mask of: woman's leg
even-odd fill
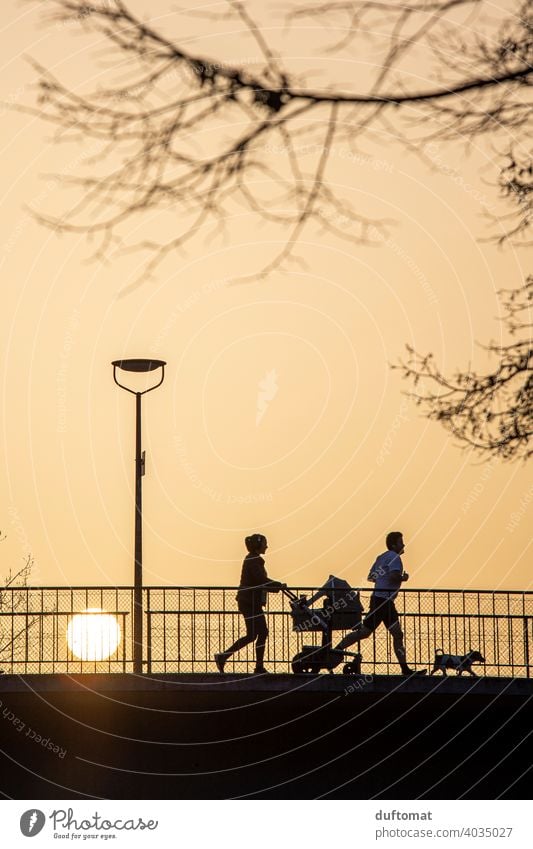
[[[264,613],[260,613],[255,616],[255,621],[254,628],[257,639],[255,648],[256,660],[256,669],[263,669],[266,642],[268,635],[268,629]]]
[[[240,611],[244,617],[246,625],[246,635],[240,638],[231,646],[222,653],[215,655],[215,661],[220,672],[222,672],[226,662],[230,655],[240,650],[250,643],[256,641],[255,649],[256,663],[256,671],[263,671],[264,658],[266,643],[268,635],[268,629],[265,615],[262,610],[252,611],[245,611],[241,609]]]
[[[254,615],[249,611],[239,610],[244,617],[246,626],[246,635],[239,638],[235,641],[233,645],[224,651],[223,654],[229,657],[233,653],[237,652],[244,647],[255,640],[257,635],[254,626]]]

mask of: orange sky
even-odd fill
[[[19,563],[27,551],[35,556],[32,584],[126,584],[132,581],[134,399],[114,386],[110,360],[128,356],[156,356],[169,362],[165,382],[144,404],[145,583],[157,584],[233,584],[238,578],[244,535],[258,529],[269,535],[268,571],[291,584],[319,584],[332,572],[360,585],[388,529],[404,530],[410,586],[530,589],[530,534],[533,487],[528,467],[481,461],[459,449],[439,426],[428,422],[402,392],[407,387],[388,366],[403,354],[405,342],[422,352],[432,350],[443,369],[486,364],[485,355],[474,343],[500,337],[498,288],[518,286],[528,269],[525,251],[481,242],[487,232],[486,212],[507,211],[497,200],[489,146],[475,143],[468,158],[460,146],[441,143],[433,150],[435,173],[392,141],[367,143],[368,160],[357,163],[340,141],[332,157],[330,179],[366,212],[397,220],[380,249],[340,241],[310,226],[298,247],[308,266],[272,274],[268,280],[240,286],[227,283],[238,271],[259,266],[285,234],[261,227],[248,210],[236,215],[226,241],[200,233],[183,254],[173,254],[161,267],[156,280],[124,293],[139,267],[132,256],[88,264],[90,248],[80,236],[59,238],[30,219],[26,205],[49,211],[64,209],[65,195],[46,173],[78,174],[89,154],[82,144],[53,145],[51,128],[33,117],[4,109],[1,266],[4,292],[1,328],[3,474],[0,505],[4,570]],[[10,0],[4,5],[2,101],[12,104],[32,103],[35,74],[23,57],[34,56],[74,85],[98,82],[105,71],[71,27],[43,28],[33,7]],[[300,29],[298,62],[314,66],[309,31]],[[199,46],[212,54],[218,41],[197,22]],[[132,224],[142,233],[160,225],[154,218]]]

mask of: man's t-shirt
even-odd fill
[[[375,584],[374,595],[380,598],[387,598],[393,601],[397,596],[399,587],[398,582],[398,575],[403,574],[403,565],[400,555],[393,551],[389,550],[378,556],[369,573],[369,580],[375,580]]]

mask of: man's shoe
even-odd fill
[[[427,671],[426,669],[420,670],[414,670],[408,667],[402,668],[402,675],[407,676],[422,677],[426,675]]]
[[[220,673],[224,673],[224,668],[229,656],[228,654],[224,653],[218,653],[214,655],[214,660],[218,670]]]
[[[253,674],[269,674],[269,671],[263,666],[256,666]]]

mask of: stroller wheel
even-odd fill
[[[317,663],[317,651],[313,646],[311,649],[305,650],[298,653],[294,656],[291,664],[293,673],[298,674],[306,673],[317,674],[320,672],[321,667],[320,663]]]
[[[308,674],[318,674],[320,670],[319,666],[303,661],[299,665],[298,672]],[[294,663],[293,666],[294,669]]]
[[[304,654],[301,652],[295,655],[292,661],[292,670],[294,674],[300,674],[306,671],[306,665],[304,659]]]
[[[293,673],[298,674],[304,674],[308,673],[317,674],[320,672],[320,667],[314,664],[310,664],[304,660],[298,660],[294,659],[292,662],[292,669]]]
[[[356,662],[350,662],[345,664],[343,668],[343,675],[361,675],[360,668],[360,664]]]

